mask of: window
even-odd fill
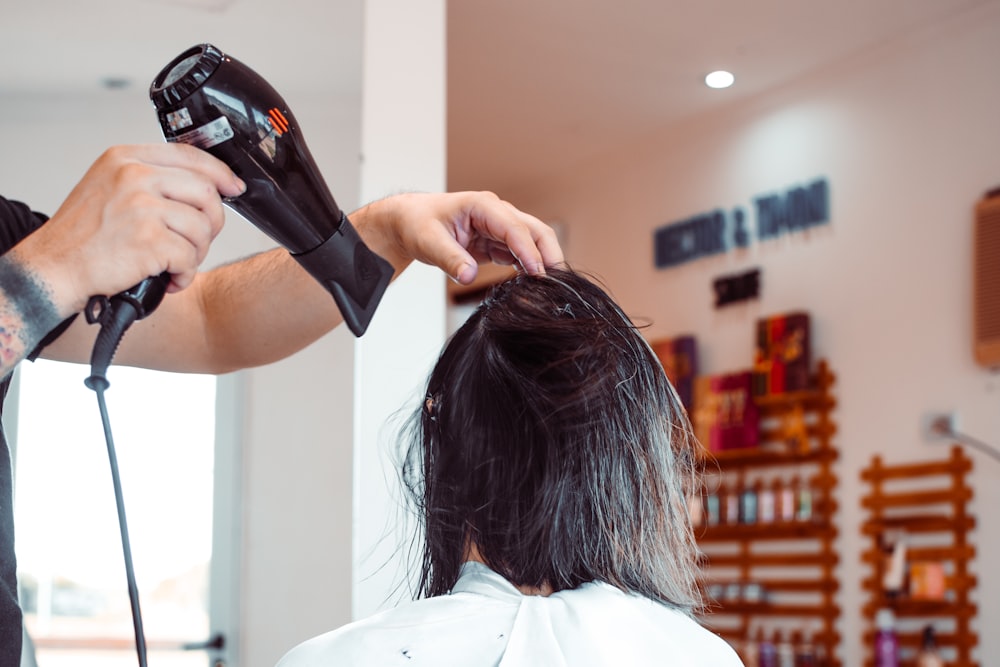
[[[33,639],[38,662],[46,667],[135,666],[134,637],[109,460],[96,395],[83,385],[90,368],[82,365],[42,361],[20,365],[14,452],[16,545],[26,627]],[[204,650],[179,650],[184,644],[205,642],[211,634],[209,581],[213,554],[213,498],[215,461],[216,377],[166,373],[117,366],[110,369],[106,401],[118,461],[149,661],[159,667],[205,667],[210,659]],[[231,553],[232,545],[223,545],[223,552]]]

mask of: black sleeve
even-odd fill
[[[4,254],[31,233],[35,231],[48,220],[48,216],[33,211],[25,204],[0,197],[0,254]],[[61,335],[76,318],[76,314],[65,320],[48,333],[34,350],[28,355],[28,359],[34,361],[45,347]]]

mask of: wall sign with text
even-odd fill
[[[655,264],[656,268],[671,268],[700,258],[748,247],[754,240],[763,241],[829,223],[829,185],[824,177],[804,185],[792,187],[781,193],[770,193],[754,197],[752,207],[753,221],[744,207],[736,207],[728,211],[720,208],[661,226],[654,231],[654,246]]]

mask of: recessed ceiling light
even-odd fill
[[[719,89],[726,88],[732,85],[735,79],[733,74],[727,71],[721,70],[712,72],[705,77],[705,82],[708,87]]]

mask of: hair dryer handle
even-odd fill
[[[98,296],[91,298],[85,311],[86,320],[90,323],[99,323],[101,327],[95,342],[91,357],[91,376],[84,381],[88,387],[94,389],[107,387],[106,372],[127,329],[136,321],[144,318],[154,311],[163,299],[170,281],[170,273],[164,272],[156,276],[151,276],[130,288],[111,297]]]
[[[121,302],[129,302],[137,311],[137,320],[143,319],[154,311],[164,297],[170,281],[170,275],[167,271],[155,276],[150,276],[131,288],[111,297],[110,301],[113,306]]]
[[[386,288],[395,272],[390,263],[369,249],[359,236],[347,217],[341,212],[341,221],[338,229],[321,245],[304,253],[292,255],[314,278],[330,292],[352,333],[359,337],[365,332]]]

